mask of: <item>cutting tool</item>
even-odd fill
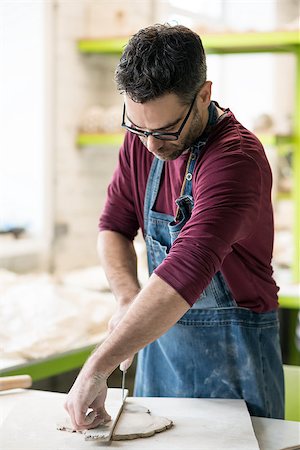
[[[126,374],[127,370],[124,370],[122,376],[122,402],[124,402],[125,398],[125,384]]]

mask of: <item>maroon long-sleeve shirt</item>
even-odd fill
[[[228,112],[224,118],[216,124],[209,136],[204,152],[196,164],[193,180],[193,188],[194,206],[191,217],[182,230],[165,259],[155,271],[157,275],[174,288],[190,305],[194,303],[218,270],[222,272],[238,305],[261,313],[278,307],[277,296],[278,288],[272,277],[271,261],[273,245],[273,215],[271,201],[271,188],[272,180],[270,168],[261,144],[255,136],[238,122],[232,113]],[[127,133],[120,151],[119,162],[108,189],[108,194],[104,210],[100,218],[99,229],[116,231],[133,240],[140,226],[144,231],[143,213],[145,190],[153,156],[145,147],[137,136]],[[176,208],[175,199],[179,197],[188,158],[188,153],[172,161],[165,162],[162,182],[155,207],[158,212],[175,215]]]

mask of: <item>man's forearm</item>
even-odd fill
[[[101,231],[98,236],[97,248],[101,263],[104,269],[112,291],[120,305],[129,303],[138,293],[140,288],[137,276],[137,259],[133,244],[133,243],[120,234],[112,231]]]
[[[104,342],[94,353],[90,358],[90,362],[91,372],[95,371],[107,376],[125,359],[156,339],[166,332],[170,327],[176,323],[189,308],[188,303],[169,285],[157,276],[153,274],[146,285],[137,296],[124,317],[113,331]]]

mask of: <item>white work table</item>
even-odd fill
[[[95,447],[101,447],[109,445],[109,449],[120,448],[126,449],[161,450],[206,450],[201,441],[201,422],[197,412],[199,408],[195,407],[197,401],[202,399],[148,398],[130,398],[130,400],[148,407],[153,415],[158,415],[167,417],[174,421],[175,426],[171,429],[148,438],[125,441],[113,441],[108,444],[103,444],[95,442],[85,442],[85,448],[95,449]],[[300,450],[300,423],[280,420],[251,417],[252,423],[261,450],[281,450],[299,444]],[[63,406],[64,394],[48,393],[41,391],[15,389],[11,391],[4,391],[0,393],[0,445],[1,449],[1,437],[5,431],[2,425],[9,414],[18,404],[18,402],[24,402],[34,398],[42,400],[40,404],[43,405],[43,399],[54,398],[60,398]],[[216,432],[212,438],[215,439],[215,448],[218,450],[218,439],[222,440],[222,436],[218,436],[217,432],[218,428],[216,423]],[[24,418],[24,422],[30,423],[30,416],[32,413],[29,409],[28,417]],[[72,450],[80,449],[84,447],[75,445]],[[77,438],[80,436],[70,434],[71,439]],[[21,450],[12,446],[8,450]],[[34,439],[30,448],[37,448],[34,444]],[[52,450],[61,450],[54,446]],[[24,434],[29,431],[24,429]],[[53,423],[53,429],[55,429],[55,423]],[[52,447],[48,444],[47,449]],[[41,418],[44,412],[41,411]],[[37,422],[36,427],[40,426]],[[182,405],[182,408],[177,406]]]

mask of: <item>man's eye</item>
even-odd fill
[[[158,132],[163,133],[167,133],[172,131],[173,127],[168,127],[170,128],[166,128],[159,130],[157,130]]]
[[[131,128],[132,127],[139,131],[143,131],[143,129],[139,127],[135,126],[137,125],[131,124]]]

